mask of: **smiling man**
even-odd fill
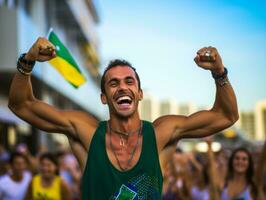
[[[32,89],[30,75],[35,61],[47,61],[56,57],[54,46],[44,38],[39,38],[27,53],[22,55],[18,61],[18,69],[11,86],[9,100],[9,107],[17,116],[44,131],[62,133],[68,137],[84,172],[82,183],[82,195],[83,199],[97,200],[102,199],[124,199],[128,200],[139,199],[161,199],[162,185],[162,175],[159,161],[159,157],[169,144],[174,144],[182,138],[196,138],[208,136],[220,131],[234,124],[238,118],[237,105],[235,95],[227,77],[227,71],[224,67],[220,56],[214,47],[205,47],[199,50],[194,60],[198,66],[211,71],[216,84],[216,97],[213,107],[209,110],[200,111],[189,116],[171,115],[163,116],[152,122],[141,120],[138,111],[138,105],[143,97],[140,79],[135,69],[128,62],[121,60],[113,60],[107,67],[102,77],[101,86],[101,101],[108,106],[110,119],[106,121],[99,122],[87,113],[79,111],[65,111],[59,110],[35,98]]]

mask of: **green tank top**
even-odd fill
[[[82,199],[85,200],[158,200],[162,199],[162,184],[163,180],[159,160],[154,130],[152,124],[146,121],[143,121],[143,130],[142,128],[143,140],[141,154],[138,162],[132,169],[122,172],[115,168],[110,161],[106,152],[105,137],[107,122],[104,121],[99,123],[99,125],[92,139],[88,154],[88,158],[82,180]]]

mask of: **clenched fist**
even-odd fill
[[[212,47],[203,47],[205,48],[201,48],[197,53],[197,55],[194,59],[195,63],[200,67],[204,69],[209,70],[218,75],[221,74],[223,74],[224,70],[224,66],[223,65],[222,60],[216,48]]]
[[[41,37],[40,36],[30,49],[25,56],[26,61],[27,60],[34,61],[38,61],[42,62],[50,60],[56,56],[55,46],[45,38]]]

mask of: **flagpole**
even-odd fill
[[[48,39],[50,34],[53,30],[53,28],[51,26],[46,36],[46,39]]]

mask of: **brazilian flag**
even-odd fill
[[[49,61],[50,64],[65,78],[73,87],[77,88],[86,82],[86,80],[74,59],[68,50],[60,40],[53,30],[50,30],[49,34],[48,35],[48,40],[55,46],[56,50],[56,57]]]

